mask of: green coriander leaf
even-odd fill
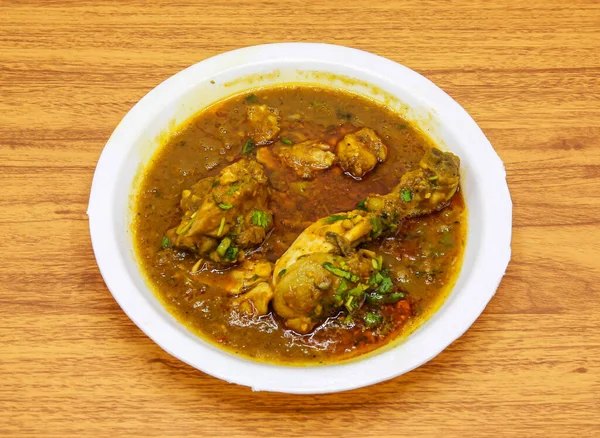
[[[228,247],[225,253],[226,259],[228,261],[232,261],[236,260],[239,250],[237,247],[229,246],[231,247]]]
[[[342,279],[336,291],[337,296],[342,294],[348,290],[348,285],[345,279]]]
[[[359,297],[360,297],[364,294],[363,293],[367,287],[361,284],[359,284],[354,288],[350,289],[347,294],[350,296]]]
[[[228,210],[234,207],[233,206],[233,205],[229,203],[218,203],[217,206],[223,210]]]
[[[281,143],[288,145],[292,145],[293,144],[291,140],[288,138],[283,137],[281,138],[280,139]]]
[[[409,189],[403,188],[401,191],[401,196],[402,200],[406,202],[410,202],[412,199],[412,193]]]
[[[221,257],[224,257],[231,244],[231,239],[227,237],[226,237],[221,240],[221,241],[216,250],[217,254]]]
[[[379,286],[378,290],[382,293],[388,293],[392,290],[393,286],[393,283],[390,277],[386,275],[384,275]]]
[[[239,186],[237,183],[233,183],[235,184],[232,184],[228,190],[227,189],[226,195],[230,196],[234,194],[239,188]]]
[[[353,296],[350,296],[348,299],[344,304],[349,313],[356,309],[356,303]]]
[[[252,139],[248,139],[244,145],[242,149],[242,153],[245,154],[247,154],[253,151],[255,146],[255,144],[253,140]]]
[[[328,223],[332,223],[343,220],[347,219],[347,216],[343,215],[338,215],[334,214],[324,219],[324,222]]]
[[[263,211],[259,210],[253,210],[251,216],[251,223],[254,225],[260,226],[267,229],[270,219],[267,213]]]
[[[354,283],[361,281],[359,276],[348,271],[346,271],[333,265],[331,262],[326,262],[322,264],[323,268],[327,270],[333,274],[339,277],[344,278]]]
[[[395,303],[404,298],[405,298],[405,294],[403,293],[392,293],[386,297],[386,303],[394,304]]]
[[[377,234],[383,230],[381,219],[375,216],[371,216],[370,218],[370,222],[372,227],[372,230],[373,234]]]
[[[249,95],[245,98],[246,103],[257,103],[258,101],[258,97],[253,93]]]
[[[373,328],[379,325],[383,322],[383,318],[380,314],[369,312],[364,315],[364,319],[365,325],[369,328]]]

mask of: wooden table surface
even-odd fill
[[[309,436],[388,436],[497,437],[600,436],[600,46],[600,4],[597,0],[449,1],[243,1],[189,3],[82,1],[3,1],[0,5],[0,281],[0,436]],[[90,243],[86,210],[94,166],[111,132],[133,104],[164,79],[195,62],[237,47],[277,41],[318,41],[354,46],[403,63],[434,81],[464,106],[485,132],[506,165],[514,207],[513,258],[497,294],[471,329],[431,362],[406,375],[372,387],[334,395],[305,396],[259,393],[214,379],[170,357],[141,332],[118,307],[99,274]]]

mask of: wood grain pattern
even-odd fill
[[[416,1],[349,0],[342,2],[283,0],[208,2],[12,1],[0,2],[0,380],[0,436],[327,436],[344,434],[352,436],[535,437],[600,436],[600,17],[600,5],[596,0]],[[304,396],[258,393],[213,379],[174,359],[145,337],[118,307],[102,281],[93,257],[85,212],[95,164],[110,133],[130,107],[155,85],[183,68],[215,54],[242,46],[279,41],[321,41],[358,47],[398,61],[431,78],[467,109],[485,132],[505,162],[514,205],[513,259],[498,293],[473,328],[435,359],[413,372],[377,386],[334,395]]]

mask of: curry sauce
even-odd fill
[[[277,282],[284,283],[292,268],[273,271],[301,234],[315,223],[340,227],[348,221],[348,230],[383,207],[382,199],[410,175],[423,167],[422,159],[435,146],[424,134],[393,111],[359,95],[321,87],[287,86],[266,88],[225,99],[195,115],[167,140],[144,170],[136,196],[132,226],[136,251],[143,272],[156,295],[179,321],[202,338],[235,354],[265,362],[299,365],[337,362],[362,355],[400,338],[412,322],[423,320],[439,307],[451,289],[461,265],[466,236],[466,212],[461,190],[452,191],[450,201],[442,200],[427,214],[409,212],[398,220],[383,212],[383,225],[374,224],[368,236],[354,242],[339,238],[336,256],[340,265],[323,264],[334,279],[318,287],[332,299],[308,310],[306,315],[315,325],[293,325],[275,310],[276,301],[268,301],[264,312],[257,312],[258,304],[245,313],[231,303],[249,288],[236,289],[237,273],[246,260],[257,261],[254,269],[269,270],[244,280],[253,287],[252,278],[272,277],[277,300]],[[235,202],[243,196],[239,180],[225,187],[224,171],[237,163],[245,173],[254,165],[261,168],[248,177],[260,182],[261,197],[254,188],[238,207]],[[351,145],[352,138],[378,145],[378,150],[357,164],[340,153],[340,143]],[[198,216],[208,201],[218,215],[212,230],[198,239],[192,227],[199,228]],[[360,255],[368,270],[360,280],[345,260]],[[414,204],[417,194],[403,187],[398,196],[399,203]],[[439,188],[438,174],[425,171],[428,187]],[[260,208],[247,203],[260,199]],[[334,305],[340,294],[345,294],[338,306]],[[211,192],[212,199],[207,201],[203,194]]]

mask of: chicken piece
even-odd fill
[[[243,250],[254,248],[260,245],[273,225],[272,211],[268,209],[268,200],[269,194],[266,176],[261,165],[254,161],[243,159],[224,168],[217,177],[202,180],[188,190],[184,190],[180,204],[184,214],[179,226],[169,231],[167,235],[176,247],[193,250],[202,256],[207,256],[214,261],[222,263],[232,263],[243,257]]]
[[[427,214],[445,207],[457,190],[459,185],[459,171],[460,161],[458,157],[448,152],[443,152],[436,148],[430,148],[420,161],[418,168],[406,173],[402,176],[399,184],[388,195],[372,195],[365,200],[365,206],[368,211],[376,214],[380,217],[397,221],[404,217]]]
[[[268,313],[268,305],[271,300],[273,293],[270,283],[272,270],[272,263],[265,259],[256,257],[242,261],[237,265],[225,270],[205,269],[190,271],[188,281],[198,284],[202,284],[221,289],[227,294],[232,296],[229,301],[229,308],[236,309],[239,313],[249,316],[260,316]]]
[[[302,232],[288,249],[275,263],[273,278],[273,284],[277,285],[279,278],[283,275],[281,272],[288,269],[301,258],[314,253],[342,253],[335,236],[342,238],[351,246],[355,246],[369,239],[374,226],[371,222],[371,216],[376,216],[360,210],[356,210],[346,213],[341,213],[317,220]]]
[[[275,170],[282,166],[277,156],[273,152],[272,148],[266,147],[262,147],[257,150],[256,155],[256,160],[270,170]]]
[[[299,333],[308,333],[320,322],[329,316],[342,305],[347,305],[349,309],[358,308],[362,303],[369,279],[374,268],[370,258],[366,257],[362,254],[354,253],[348,257],[344,257],[326,253],[313,253],[303,257],[295,263],[285,272],[275,290],[273,297],[273,307],[277,314],[285,319],[285,325]],[[342,275],[346,274],[350,277],[346,280]]]
[[[274,284],[277,284],[278,272],[287,268],[304,255],[319,252],[330,253],[340,246],[327,236],[342,236],[348,244],[354,247],[363,242],[377,238],[394,228],[395,222],[411,216],[427,214],[444,207],[457,190],[459,182],[459,159],[455,155],[433,148],[425,153],[418,168],[403,175],[399,184],[388,195],[372,195],[365,200],[365,207],[367,211],[357,210],[335,214],[318,220],[303,231],[283,255],[277,261],[274,269]]]
[[[312,140],[308,140],[292,146],[280,146],[278,145],[273,148],[273,153],[280,158],[281,162],[288,167],[292,168],[299,177],[307,179],[312,178],[316,172],[328,169],[336,162],[336,155],[330,151],[331,146],[322,142]]]
[[[231,309],[236,309],[238,312],[247,316],[260,316],[268,313],[268,305],[273,296],[273,291],[270,283],[270,279],[272,271],[272,264],[268,260],[259,258],[244,261],[239,265],[232,268],[228,273],[228,277],[227,281],[222,282],[221,287],[224,283],[227,288],[227,292],[236,296],[231,299],[229,304]]]
[[[359,307],[362,303],[373,268],[371,257],[366,257],[363,252],[357,253],[354,247],[375,236],[373,223],[375,215],[358,210],[352,212],[337,214],[319,220],[305,230],[275,264],[272,282],[274,286],[273,307],[279,316],[285,319],[286,326],[300,333],[307,333],[341,307],[347,303]],[[339,295],[351,291],[353,299],[348,303],[349,296]],[[349,277],[345,278],[339,274],[345,274]],[[343,280],[344,289],[340,289]]]
[[[228,292],[232,294],[237,295],[254,287],[260,283],[265,281],[269,281],[272,273],[272,265],[269,261],[261,259],[254,259],[252,260],[246,260],[229,271],[230,273],[229,277],[230,281],[226,282],[227,286]]]
[[[355,178],[361,178],[375,167],[379,163],[385,161],[387,154],[387,148],[373,130],[368,128],[364,128],[354,133],[345,135],[343,139],[337,143],[337,155],[343,170]]]
[[[268,282],[261,282],[245,293],[230,300],[230,306],[243,314],[249,316],[260,316],[268,314],[268,306],[273,296],[273,290]]]
[[[336,214],[320,219],[304,230],[275,264],[273,275],[274,294],[273,303],[275,311],[284,318],[287,326],[301,333],[310,331],[344,303],[328,299],[331,289],[322,290],[316,285],[325,282],[323,270],[318,265],[325,269],[327,261],[350,276],[351,289],[346,292],[358,300],[370,286],[364,284],[369,270],[354,250],[359,244],[385,235],[396,228],[396,222],[406,217],[427,214],[444,207],[459,187],[459,162],[457,156],[434,149],[426,152],[418,168],[403,175],[399,184],[389,195],[375,195],[367,198],[365,205],[368,211],[358,210]],[[337,287],[330,275],[331,288]],[[328,270],[339,277],[341,271],[337,273]],[[371,253],[371,258],[377,257]]]
[[[279,133],[280,129],[278,125],[279,118],[278,111],[265,105],[252,105],[247,108],[247,119],[251,126],[251,129],[249,133],[256,145],[261,146],[269,143]]]

